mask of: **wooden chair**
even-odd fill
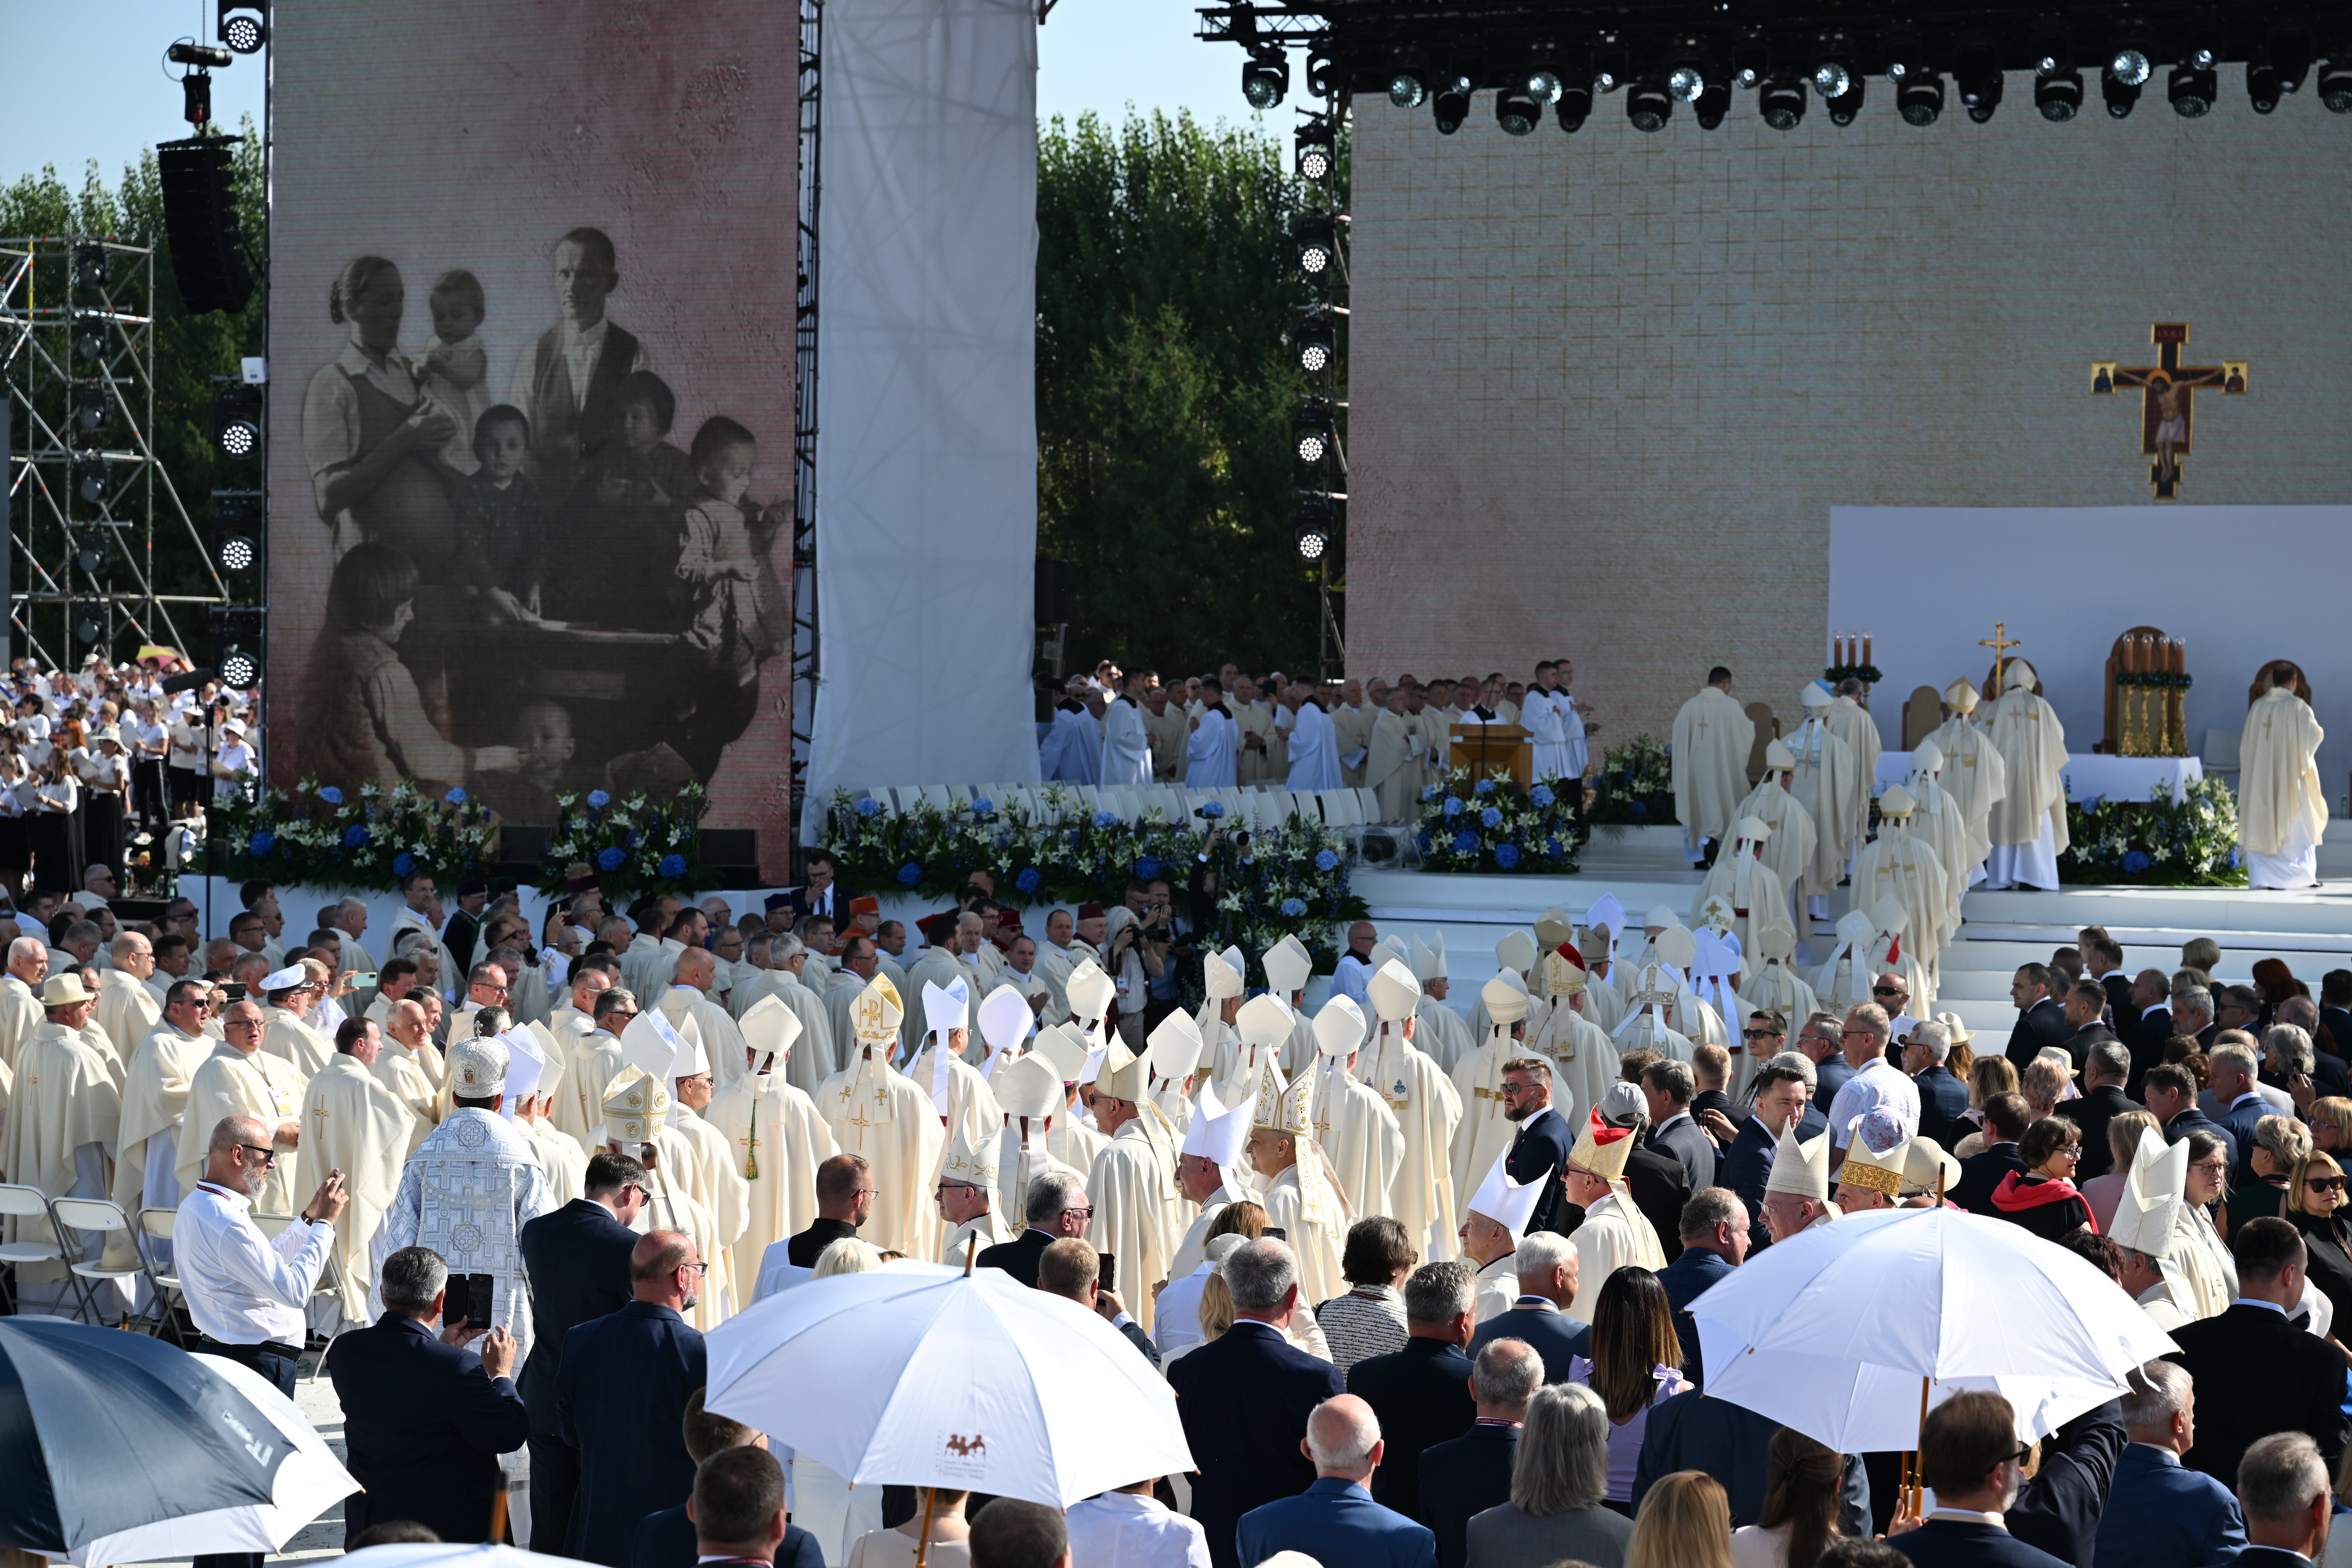
[[[2278,666],[2284,665],[2294,671],[2293,691],[2307,704],[2312,702],[2311,689],[2303,668],[2292,659],[2279,658],[2264,661],[2258,668],[2249,689],[2248,701],[2250,708],[2272,685],[2272,673]]]

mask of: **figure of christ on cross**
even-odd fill
[[[2101,374],[2095,381],[2094,393],[2135,386],[2143,390],[2143,453],[2156,458],[2149,474],[2156,500],[2175,500],[2181,477],[2179,458],[2192,452],[2193,392],[2214,387],[2232,395],[2245,391],[2243,366],[2185,366],[2179,363],[2181,347],[2189,340],[2188,323],[2160,322],[2151,327],[2151,342],[2159,348],[2157,366],[2115,367],[2111,379]]]

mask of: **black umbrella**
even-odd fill
[[[272,1506],[277,1474],[295,1447],[278,1425],[216,1370],[229,1363],[192,1355],[156,1338],[52,1319],[0,1317],[0,1543],[55,1556],[73,1554],[95,1542],[154,1523]]]

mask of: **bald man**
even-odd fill
[[[1318,1479],[1306,1493],[1263,1506],[1242,1516],[1237,1531],[1240,1563],[1257,1563],[1286,1551],[1309,1554],[1319,1562],[1384,1564],[1391,1568],[1436,1568],[1435,1535],[1426,1527],[1372,1500],[1367,1484],[1386,1456],[1380,1424],[1370,1404],[1354,1394],[1340,1394],[1322,1403],[1311,1413],[1302,1448],[1315,1464]]]
[[[0,975],[0,1061],[14,1070],[21,1041],[46,1019],[36,993],[47,974],[48,952],[46,943],[35,938],[20,937],[8,943],[5,975]]]

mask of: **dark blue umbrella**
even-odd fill
[[[283,1415],[272,1415],[257,1401],[276,1392],[242,1368],[215,1358],[196,1357],[156,1338],[50,1319],[0,1317],[0,1544],[82,1561],[90,1546],[133,1535],[141,1551],[97,1561],[261,1549],[257,1538],[278,1534],[289,1499],[280,1474],[291,1458],[307,1472],[325,1455],[313,1432],[299,1448]]]

